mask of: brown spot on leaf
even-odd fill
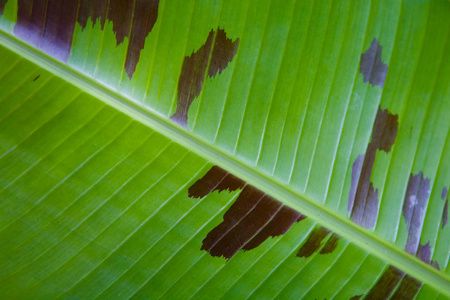
[[[435,268],[439,270],[440,270],[439,263],[438,265],[437,261],[431,261],[431,248],[429,244],[431,244],[428,242],[424,245],[419,244],[418,250],[416,256],[424,262],[431,265]]]
[[[443,207],[442,222],[442,229],[447,225],[448,219],[448,188],[446,187],[444,187],[442,192],[441,199],[445,201],[444,208]]]
[[[408,226],[408,236],[405,250],[409,253],[415,255],[418,249],[425,213],[426,206],[430,193],[430,179],[422,177],[424,173],[420,172],[415,175],[411,174],[409,180],[404,200],[403,211],[403,215]]]
[[[65,62],[69,59],[76,20],[84,29],[90,17],[94,23],[100,19],[102,30],[107,19],[113,22],[113,30],[116,36],[117,45],[123,42],[125,37],[129,38],[125,67],[127,74],[131,78],[139,60],[140,52],[144,47],[145,39],[152,29],[156,21],[158,13],[159,0],[138,0],[134,1],[122,0],[100,0],[96,1],[86,0],[69,0],[65,1],[53,0],[19,0],[17,20],[14,30],[15,35],[52,56]]]
[[[423,284],[423,283],[398,269],[390,265],[389,265],[377,283],[373,286],[364,299],[414,299],[418,293]],[[390,294],[392,294],[395,289],[395,291],[393,295]]]
[[[395,141],[398,128],[398,116],[392,114],[386,109],[379,108],[376,117],[372,133],[371,141],[368,146],[365,155],[359,155],[353,164],[352,171],[352,179],[347,210],[351,211],[351,217],[352,221],[367,228],[375,226],[378,215],[378,189],[374,188],[373,184],[370,180],[377,150],[389,152]]]
[[[37,80],[38,78],[39,80],[40,75],[37,75],[33,80],[33,82]]]
[[[366,296],[365,299],[388,299],[403,277],[404,273],[398,269],[390,265],[389,265],[381,277],[377,282],[371,289]]]
[[[299,250],[297,254],[298,257],[302,257],[306,258],[317,252],[321,248],[323,240],[331,233],[329,230],[323,227],[316,227],[311,233],[308,237],[306,241]],[[332,252],[336,249],[338,242],[340,238],[339,236],[333,233],[330,238],[326,242],[324,247],[321,249],[320,254],[328,254]]]
[[[278,212],[261,231],[248,242],[243,248],[243,250],[250,250],[255,248],[261,244],[269,237],[274,237],[284,235],[290,228],[295,222],[298,222],[306,218],[305,216],[290,208],[286,206],[282,206]]]
[[[322,244],[322,242],[325,238],[330,232],[330,231],[323,227],[318,227],[313,230],[306,241],[299,250],[297,254],[298,257],[302,257],[306,258],[310,256],[314,253],[318,251]]]
[[[189,188],[188,193],[190,197],[198,198],[203,197],[216,190],[220,192],[225,190],[234,191],[238,189],[242,189],[236,201],[224,215],[223,222],[210,231],[202,243],[201,250],[205,250],[213,256],[219,257],[222,256],[229,259],[240,250],[248,251],[255,248],[264,242],[268,238],[285,234],[291,227],[295,223],[300,221],[305,218],[302,214],[290,208],[259,190],[217,166],[214,166],[200,179]]]
[[[196,198],[204,197],[214,191],[221,192],[225,190],[232,191],[242,189],[237,199],[223,216],[223,221],[208,233],[202,244],[201,250],[205,250],[213,256],[229,259],[240,250],[247,251],[257,247],[270,237],[276,237],[284,234],[291,228],[293,224],[307,218],[303,215],[280,202],[217,166],[213,166],[206,174],[192,185],[188,190],[189,197]],[[308,256],[319,250],[321,243],[331,232],[323,227],[315,229],[299,252],[300,256],[304,252],[313,251]],[[332,252],[336,249],[340,237],[333,233],[319,254],[327,254]],[[314,243],[319,243],[316,248]]]
[[[77,19],[83,30],[87,26],[87,22],[89,18],[92,20],[94,26],[99,19],[102,31],[104,28],[104,26],[107,16],[108,0],[99,0],[95,1],[89,0],[80,0],[79,14]]]
[[[4,8],[6,4],[8,1],[9,0],[0,0],[0,15],[2,15],[4,11]]]
[[[229,173],[221,168],[217,166],[213,166],[203,177],[196,182],[188,189],[188,193],[189,197],[195,198],[199,198],[203,197],[216,190],[219,192],[226,190],[232,192],[238,189],[242,189],[245,185],[244,181]]]
[[[217,31],[211,30],[205,43],[195,52],[184,58],[183,64],[178,84],[177,99],[177,105],[176,112],[172,115],[171,119],[183,127],[187,127],[187,116],[189,108],[193,101],[201,92],[206,76],[213,77],[222,72],[232,60],[237,51],[239,43],[239,38],[234,41],[228,39],[224,30],[218,28]]]
[[[360,64],[360,73],[363,75],[365,83],[369,82],[373,86],[377,85],[383,87],[385,80],[388,68],[388,66],[382,62],[381,57],[382,51],[382,47],[377,39],[374,39],[372,42],[370,47],[361,55]]]
[[[204,240],[201,249],[207,251],[213,256],[219,257],[222,256],[229,259],[240,250],[251,250],[258,246],[268,238],[278,236],[284,234],[296,222],[300,221],[304,218],[301,214],[285,206],[280,202],[265,194],[250,185],[246,185],[236,201],[224,215],[223,222],[209,232]],[[283,222],[275,222],[278,220],[283,220]]]
[[[405,275],[402,280],[399,286],[391,298],[392,299],[414,299],[422,286],[422,282],[408,275]]]
[[[327,241],[324,246],[319,253],[322,254],[328,254],[333,252],[337,247],[340,237],[340,236],[334,233],[333,233]]]

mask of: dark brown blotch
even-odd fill
[[[351,212],[351,217],[352,221],[367,228],[374,227],[378,216],[379,208],[378,189],[374,188],[373,184],[370,180],[376,156],[378,150],[389,152],[394,144],[396,138],[398,127],[398,115],[393,115],[386,109],[379,108],[375,120],[370,143],[369,143],[365,154],[357,157],[352,167],[352,178],[347,210]]]
[[[369,48],[361,55],[360,64],[360,73],[363,75],[365,83],[369,82],[373,86],[377,85],[378,86],[383,87],[385,80],[387,74],[388,66],[382,62],[381,58],[382,52],[382,47],[377,39],[374,39],[371,44]]]
[[[130,79],[134,73],[140,57],[140,51],[144,48],[145,40],[148,35],[152,30],[157,20],[159,4],[159,0],[137,0],[136,2],[133,16],[131,17],[132,21],[130,30],[122,36],[128,36],[129,40],[126,59],[125,62],[125,67],[127,74]],[[120,42],[119,36],[117,37],[118,44]],[[113,24],[115,24],[113,19]]]
[[[222,29],[218,28],[216,35],[212,52],[210,65],[208,71],[208,77],[216,77],[217,73],[221,74],[222,72],[228,65],[233,59],[237,52],[239,44],[239,38],[233,41],[226,36],[226,32]]]
[[[375,285],[370,289],[365,298],[366,299],[388,299],[401,280],[404,276],[404,272],[401,271],[393,266],[389,265]]]
[[[200,198],[205,196],[216,190],[219,192],[226,190],[232,192],[238,189],[242,189],[245,185],[244,181],[229,173],[221,168],[217,166],[213,166],[202,178],[197,181],[188,189],[188,193],[189,197],[196,198]]]
[[[0,15],[2,15],[4,11],[4,8],[6,4],[8,1],[9,0],[0,0]]]
[[[108,0],[99,0],[95,1],[89,0],[80,0],[79,13],[77,19],[78,23],[80,24],[83,30],[87,26],[87,22],[90,17],[94,26],[98,20],[101,24],[101,28],[103,31],[104,26],[107,16]]]
[[[302,214],[288,207],[266,194],[217,166],[213,166],[208,172],[188,189],[189,196],[193,198],[198,198],[203,197],[216,190],[220,192],[225,190],[234,191],[241,188],[242,190],[237,199],[223,216],[223,221],[208,233],[206,237],[202,242],[201,250],[205,250],[213,256],[229,259],[241,250],[247,251],[257,247],[270,237],[280,236],[284,234],[297,222],[301,221],[305,218]]]
[[[320,251],[319,253],[322,254],[329,254],[331,253],[337,248],[339,240],[340,240],[340,236],[335,233],[333,233],[327,241],[324,246]]]
[[[215,31],[211,30],[204,44],[195,52],[184,58],[181,72],[178,83],[177,96],[177,107],[175,113],[170,117],[173,121],[186,128],[187,124],[188,111],[193,101],[201,93],[206,76],[213,77],[222,72],[232,60],[236,53],[239,45],[239,39],[233,41],[227,37],[224,30],[219,28]]]
[[[40,74],[36,76],[33,80],[33,82],[39,79],[41,75]]]
[[[392,296],[391,299],[414,299],[422,286],[422,282],[408,275],[405,275],[402,280],[400,284],[395,292]]]
[[[323,227],[317,227],[313,229],[313,231],[309,235],[306,241],[302,246],[297,253],[297,257],[301,257],[306,258],[310,257],[311,255],[315,253],[321,248],[323,240],[331,233],[329,230]]]
[[[224,216],[223,222],[217,227],[211,231],[203,241],[202,250],[206,250],[213,256],[217,257],[222,256],[229,259],[245,246],[259,231],[263,229],[279,210],[281,206],[280,202],[274,200],[270,197],[251,187],[247,186],[242,193],[246,198],[237,198],[236,205],[231,207]]]
[[[430,178],[424,178],[422,171],[415,175],[411,174],[408,183],[403,206],[403,215],[408,226],[408,236],[405,250],[409,253],[415,255],[417,252],[419,245],[425,213],[425,209],[427,204],[430,193]]]
[[[158,14],[159,0],[138,0],[134,2],[126,0],[100,0],[96,1],[86,0],[69,0],[65,1],[53,0],[18,0],[18,7],[17,22],[14,29],[15,35],[52,56],[65,62],[69,60],[76,20],[84,30],[88,19],[92,18],[94,25],[99,19],[102,30],[107,19],[113,23],[113,30],[116,37],[117,45],[121,44],[127,36],[129,40],[125,65],[125,69],[130,79],[134,73],[141,53],[144,46],[145,40],[155,24]]]
[[[441,199],[445,201],[445,202],[442,215],[442,229],[447,225],[448,221],[448,201],[449,203],[448,194],[448,188],[446,187],[444,187],[441,195]]]
[[[256,248],[269,238],[283,235],[297,222],[303,221],[306,217],[297,211],[285,205],[233,175],[218,166],[213,166],[205,175],[194,183],[187,191],[190,198],[202,198],[215,191],[234,191],[238,189],[242,189],[237,199],[223,216],[223,221],[209,232],[202,242],[201,250],[205,250],[213,256],[229,259],[241,250],[246,251]],[[331,232],[323,227],[317,227],[309,236],[306,242],[299,251],[297,256],[306,257],[319,250],[322,242]],[[333,252],[337,247],[340,237],[333,232],[319,254],[328,254]]]
[[[390,265],[386,269],[383,274],[377,282],[369,291],[366,295],[364,299],[404,299],[406,300],[415,298],[423,284],[422,282],[398,269]]]
[[[209,232],[205,239],[203,240],[201,250],[205,250],[213,256],[219,257],[222,256],[229,259],[233,256],[240,250],[250,250],[255,248],[261,244],[270,237],[278,236],[287,232],[294,223],[304,219],[301,214],[293,210],[282,205],[282,203],[265,194],[252,186],[246,185],[235,202],[224,215],[223,220],[219,225]],[[277,222],[277,220],[282,220],[282,222]]]
[[[283,235],[291,228],[294,223],[299,222],[305,219],[306,217],[298,212],[287,206],[282,206],[280,210],[277,213],[262,230],[247,243],[243,248],[243,250],[250,250],[255,248],[261,244],[269,237],[274,237]]]

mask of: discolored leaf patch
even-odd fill
[[[226,37],[226,32],[219,28],[215,31],[211,30],[205,43],[195,52],[184,58],[183,64],[178,84],[177,97],[177,105],[176,112],[172,115],[171,119],[183,127],[187,126],[188,111],[193,101],[200,93],[203,87],[204,81],[206,77],[213,77],[222,72],[233,59],[238,50],[239,42],[239,38],[234,41]]]
[[[378,150],[389,152],[395,141],[398,128],[398,115],[393,115],[386,109],[379,108],[376,117],[372,133],[371,141],[368,146],[365,154],[357,157],[352,167],[352,178],[347,210],[351,212],[351,217],[352,221],[367,228],[375,226],[378,215],[378,189],[374,188],[373,184],[370,180],[376,156]]]
[[[375,285],[373,286],[365,296],[364,299],[414,299],[417,295],[423,284],[422,282],[398,269],[390,265],[389,265]]]
[[[323,227],[316,227],[311,233],[308,237],[306,241],[302,246],[297,253],[297,257],[306,258],[310,257],[310,256],[318,251],[322,247],[322,243],[325,238],[332,232]],[[328,254],[333,252],[336,248],[339,240],[339,236],[333,233],[320,251],[320,254]]]
[[[6,4],[8,1],[9,0],[0,0],[0,15],[3,14],[4,10],[4,8]]]
[[[255,248],[264,242],[268,238],[285,234],[291,227],[295,223],[300,221],[305,218],[302,214],[290,208],[259,190],[217,166],[214,166],[200,179],[189,188],[188,192],[189,196],[197,198],[203,197],[216,190],[220,192],[225,190],[234,191],[238,189],[242,190],[236,201],[224,215],[223,221],[209,233],[203,241],[201,249],[207,251],[213,256],[219,257],[222,256],[229,259],[240,250],[250,250]]]
[[[408,226],[408,236],[405,250],[409,253],[415,255],[418,250],[423,223],[424,221],[426,204],[427,204],[430,193],[430,178],[424,178],[422,171],[415,175],[411,174],[408,183],[403,206],[403,215]]]
[[[223,222],[212,230],[203,241],[202,249],[217,257],[222,256],[229,259],[240,250],[251,250],[258,246],[268,238],[278,236],[284,234],[294,223],[304,219],[303,215],[285,206],[280,202],[265,194],[248,184],[243,190],[236,201],[224,215]],[[285,220],[281,223],[276,222],[278,220]]]
[[[196,182],[188,189],[188,193],[189,197],[196,198],[200,198],[205,196],[216,190],[219,192],[226,190],[232,192],[238,189],[242,189],[245,185],[244,181],[217,166],[213,166],[203,177]]]
[[[424,262],[431,265],[432,266],[438,270],[441,270],[437,261],[432,261],[431,258],[431,250],[430,243],[428,242],[424,245],[419,244],[418,250],[416,256]]]
[[[202,242],[201,250],[205,250],[213,256],[229,259],[241,250],[246,251],[251,250],[257,247],[270,237],[276,237],[284,234],[296,223],[307,217],[292,209],[233,175],[217,166],[213,166],[206,174],[192,185],[188,190],[189,197],[196,198],[203,197],[214,191],[221,192],[225,190],[230,192],[242,189],[237,199],[223,216],[223,222],[210,231]],[[300,257],[306,257],[319,250],[322,242],[331,232],[323,227],[319,227],[313,231],[299,253],[304,252]],[[320,254],[332,253],[337,247],[340,237],[333,233],[322,248]]]
[[[445,201],[445,202],[442,215],[442,229],[447,225],[448,219],[448,188],[446,187],[444,187],[442,192],[441,199]]]
[[[394,290],[398,285],[404,276],[404,272],[403,272],[396,268],[392,266],[388,266],[384,273],[374,286],[369,291],[365,298],[368,299],[388,299]]]
[[[390,265],[387,268],[381,277],[377,282],[371,289],[367,294],[364,299],[414,299],[421,287],[422,283],[416,279],[408,275],[396,268]]]
[[[414,299],[418,293],[423,284],[423,283],[409,275],[405,275],[400,283],[400,284],[395,292],[392,296],[391,299]]]
[[[82,28],[86,27],[88,18],[92,18],[94,25],[98,19],[103,30],[106,20],[112,21],[118,46],[127,37],[129,41],[125,64],[125,69],[130,79],[134,73],[141,53],[144,47],[145,39],[151,31],[157,19],[158,14],[159,0],[138,0],[134,1],[118,0],[69,0],[65,1],[55,0],[18,0],[17,24],[14,29],[14,34],[18,37],[56,58],[65,62],[69,59],[76,21],[78,21]],[[3,10],[4,0],[0,4],[0,14]]]
[[[381,58],[382,52],[382,47],[377,39],[374,39],[372,42],[370,47],[361,55],[360,64],[360,73],[363,75],[365,83],[369,82],[373,86],[377,85],[378,86],[383,87],[385,80],[388,68],[388,66],[382,62]]]
[[[329,254],[333,252],[337,247],[340,239],[340,236],[335,233],[332,233],[322,249],[320,250],[319,254],[325,255],[323,254]]]

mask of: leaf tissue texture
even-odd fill
[[[450,69],[450,3],[446,0],[401,1],[285,0],[160,1],[88,0],[0,0],[0,299],[104,298],[197,299],[225,298],[336,299],[450,299],[450,230],[447,222],[450,179]]]

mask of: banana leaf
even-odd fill
[[[5,299],[52,299],[56,298],[151,299],[244,299],[450,299],[450,230],[447,223],[450,182],[450,2],[443,0],[366,1],[246,0],[146,0],[0,0],[0,298]]]

